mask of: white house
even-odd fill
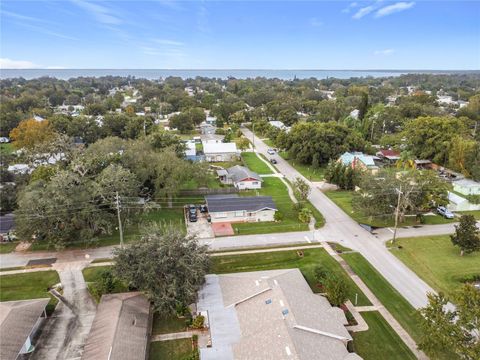
[[[217,173],[219,177],[221,182],[225,184],[232,184],[240,190],[249,190],[260,189],[262,185],[262,180],[260,176],[254,172],[245,167],[238,165],[236,165],[226,170],[218,170]]]
[[[452,192],[448,192],[448,197],[449,203],[446,207],[451,211],[473,211],[480,210],[480,204],[474,204],[470,203],[467,199],[456,194]]]
[[[274,127],[278,129],[282,130],[286,132],[289,132],[291,128],[291,127],[286,126],[282,121],[275,120],[271,120],[270,122],[269,120],[269,124]]]
[[[454,181],[453,184],[453,189],[457,192],[464,195],[480,195],[480,183],[469,179],[460,179],[462,180]]]
[[[277,208],[270,196],[266,196],[240,197],[236,194],[229,194],[225,195],[211,195],[205,197],[208,210],[212,223],[225,222],[249,222],[274,221],[274,216]]]
[[[211,162],[220,162],[236,160],[239,156],[239,152],[237,148],[235,143],[226,143],[220,142],[216,140],[203,140],[202,143],[206,161]]]

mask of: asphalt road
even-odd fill
[[[376,237],[361,227],[345,213],[323,193],[312,185],[309,199],[312,203],[325,217],[326,225],[316,232],[316,239],[323,241],[333,241],[342,243],[351,248],[360,252],[389,282],[401,294],[416,308],[425,306],[428,302],[427,293],[435,291],[385,248],[384,243],[380,237]],[[277,161],[276,168],[288,179],[293,182],[298,176],[311,183],[298,172],[286,161],[279,156],[275,155]],[[267,153],[268,146],[255,136],[255,150],[269,158],[273,157]],[[247,138],[253,142],[253,133],[244,127],[242,131]],[[427,231],[419,231],[409,230],[413,236],[418,236]]]

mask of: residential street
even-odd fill
[[[358,251],[387,279],[394,288],[398,291],[416,308],[423,307],[428,303],[427,292],[433,292],[433,289],[422,280],[412,271],[386,249],[382,241],[361,227],[317,188],[312,186],[311,194],[309,198],[312,203],[325,217],[326,225],[316,233],[318,241],[338,241],[345,245]],[[300,176],[308,181],[286,161],[279,156],[275,155],[277,161],[276,168],[291,181]],[[270,158],[267,152],[268,146],[255,136],[255,147],[258,152]],[[253,133],[244,127],[242,131],[247,138],[253,142]],[[421,232],[413,231],[414,236],[419,236]]]

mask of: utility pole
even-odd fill
[[[124,246],[123,235],[123,231],[120,213],[120,201],[118,191],[116,193],[116,204],[118,220],[119,227],[120,241],[120,247],[123,248]]]
[[[252,125],[253,123],[252,131],[253,129],[253,142],[252,140],[253,147],[253,151],[255,151],[255,123],[253,120]]]
[[[397,208],[396,206],[395,217],[395,224],[393,236],[392,244],[395,244],[398,224],[399,210],[402,192],[402,187],[400,184],[400,189],[395,189],[398,193]]]

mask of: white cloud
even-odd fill
[[[400,12],[411,8],[415,5],[415,2],[400,2],[387,6],[380,9],[375,13],[375,17],[377,18],[390,15],[394,13]]]
[[[349,6],[343,9],[342,10],[343,13],[348,13],[354,8],[358,6],[358,3],[357,2],[353,2],[349,4]]]
[[[153,41],[157,43],[162,45],[179,46],[183,46],[184,44],[184,43],[179,41],[167,39],[153,39]]]
[[[319,27],[323,25],[323,22],[317,18],[315,17],[313,18],[311,18],[309,22],[312,27]]]
[[[30,61],[22,60],[14,60],[7,58],[0,58],[0,68],[3,69],[30,69],[41,68],[41,66]]]
[[[103,24],[112,25],[117,25],[123,22],[119,17],[113,15],[110,9],[104,6],[86,1],[80,0],[72,0],[73,3],[90,13],[97,21]]]
[[[377,55],[388,56],[394,53],[396,51],[393,49],[385,49],[383,50],[378,50],[374,51],[374,55]]]
[[[352,17],[355,19],[359,19],[367,15],[376,9],[376,7],[372,5],[365,7],[359,9]]]

